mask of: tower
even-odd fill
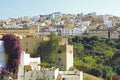
[[[61,69],[62,66],[62,70],[69,70],[69,68],[73,66],[73,46],[72,45],[64,44],[65,45],[60,45],[59,49],[56,55],[57,55],[57,59],[58,65]]]

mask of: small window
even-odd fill
[[[32,50],[35,51],[35,49]]]
[[[62,53],[61,50],[58,50],[58,53]]]
[[[72,51],[69,52],[72,53]]]
[[[65,80],[65,78],[61,79],[64,80]]]
[[[59,61],[61,61],[61,58],[58,58]]]
[[[26,53],[28,50],[29,49],[26,49]]]
[[[28,42],[26,42],[26,45],[28,45]]]

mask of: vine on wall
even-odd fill
[[[21,52],[22,54],[22,49],[20,43],[20,38],[19,37],[14,35],[15,34],[7,34],[2,36],[4,37],[2,39],[4,42],[5,53],[8,57],[7,60],[7,64],[6,68],[5,68],[1,71],[4,73],[8,73],[8,72],[13,74],[13,78],[17,78],[18,70],[20,62]]]

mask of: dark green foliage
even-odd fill
[[[93,69],[89,69],[88,72],[88,73],[99,77],[100,75],[101,77],[102,71],[99,70],[99,68],[91,68]]]
[[[44,63],[46,62],[40,64],[41,68],[49,68],[50,66],[50,64],[48,63]]]
[[[120,75],[120,52],[119,48],[120,50],[120,45],[119,40],[115,40],[111,39],[101,38],[97,36],[76,36],[74,37],[70,39],[69,38],[70,44],[74,45],[74,57],[75,55],[74,65],[77,69],[82,70],[85,72],[92,74],[96,76],[102,77],[105,78],[110,78],[111,76],[117,74],[115,75]]]
[[[55,55],[57,51],[58,47],[58,38],[55,34],[51,33],[48,37],[50,38],[48,39],[50,40],[41,42],[39,47],[38,48],[36,54],[37,52],[37,56],[39,56],[40,55],[42,63],[43,62],[49,63],[51,66],[54,66],[56,62],[56,55]]]
[[[119,41],[116,45],[116,48],[119,49],[120,49],[120,43]]]

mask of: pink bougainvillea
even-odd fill
[[[5,68],[3,68],[1,72],[4,73],[10,73],[8,72],[10,71]]]
[[[22,50],[20,43],[20,38],[12,34],[8,34],[4,35],[2,39],[4,42],[5,53],[7,53],[9,58],[8,57],[7,65],[6,69],[1,70],[4,72],[7,72],[14,73],[12,74],[16,76],[18,74],[18,70],[20,62],[20,58]]]

